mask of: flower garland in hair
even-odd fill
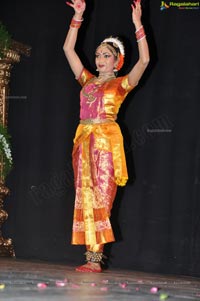
[[[120,52],[119,57],[119,61],[116,67],[117,70],[119,71],[122,67],[124,63],[124,57]]]
[[[116,47],[117,46],[119,48],[120,52],[123,56],[125,56],[125,52],[123,43],[116,37],[117,38],[111,37],[105,39],[104,38],[103,43],[109,42],[114,44],[113,45]]]
[[[7,176],[10,171],[12,167],[13,163],[11,152],[10,145],[9,141],[10,137],[8,133],[6,128],[1,124],[0,125],[0,154],[3,158],[3,163],[2,174],[4,178]]]

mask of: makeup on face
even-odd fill
[[[102,71],[109,72],[113,71],[115,62],[116,60],[112,52],[106,47],[99,47],[96,52],[95,55],[95,59],[96,65],[99,71]]]

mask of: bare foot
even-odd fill
[[[97,272],[97,273],[102,271],[101,267],[99,263],[87,262],[87,263],[83,265],[76,268],[76,271],[83,272]]]

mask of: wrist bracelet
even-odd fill
[[[142,25],[134,32],[136,33],[143,28],[143,25]]]
[[[145,31],[143,26],[142,26],[139,28],[138,29],[135,33],[136,34],[136,38],[137,42],[138,42],[145,38],[146,36]]]
[[[70,26],[72,28],[78,28],[79,29],[83,20],[84,19],[78,20],[73,17],[71,21]]]
[[[81,20],[77,19],[74,17],[73,18],[74,20],[78,22],[82,22],[84,19],[82,18]]]
[[[145,34],[144,36],[142,36],[139,40],[138,38],[137,43],[144,39],[146,36]]]

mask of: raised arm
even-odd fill
[[[67,34],[66,39],[64,43],[63,49],[70,66],[76,78],[78,78],[80,75],[83,68],[83,67],[82,63],[75,50],[76,41],[77,41],[78,30],[83,20],[82,17],[86,7],[85,1],[83,0],[72,0],[72,3],[68,2],[66,2],[67,4],[73,8],[74,8],[75,13],[72,19],[69,30]]]
[[[131,6],[132,6],[132,19],[135,26],[136,39],[137,39],[138,44],[139,58],[137,62],[132,69],[128,75],[129,84],[133,86],[137,85],[145,70],[148,64],[150,59],[149,56],[149,50],[144,30],[143,26],[141,22],[142,11],[141,8],[140,0],[135,0]]]

